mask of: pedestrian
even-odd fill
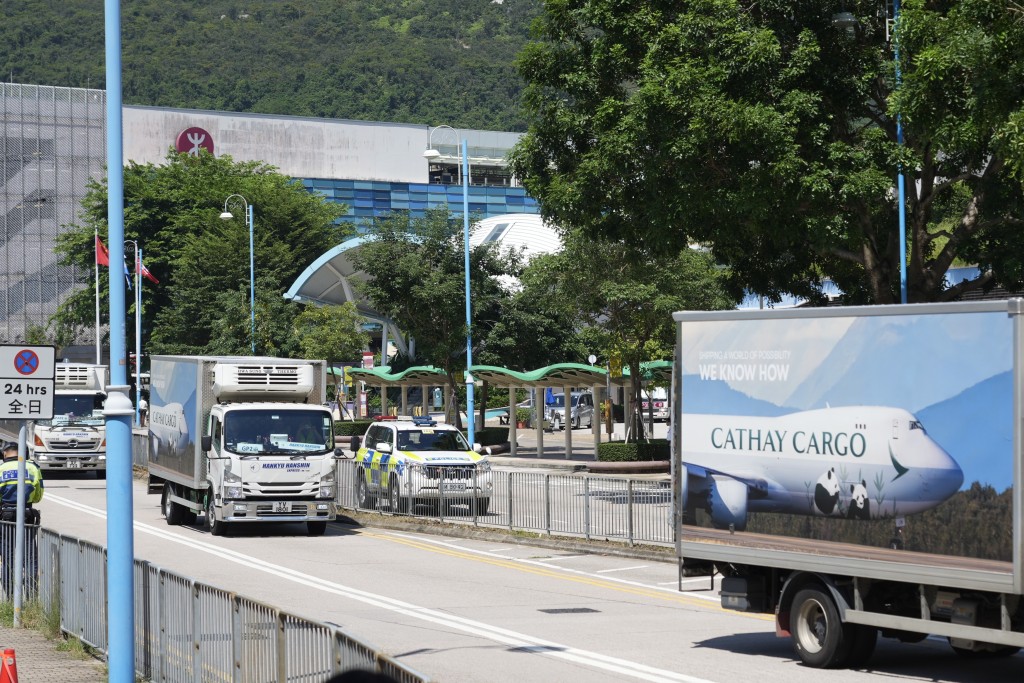
[[[148,402],[143,394],[140,398],[139,404],[140,426],[144,426],[147,424]]]
[[[18,444],[13,442],[3,444],[3,461],[0,465],[0,527],[0,550],[2,554],[2,566],[0,570],[3,588],[9,600],[13,595],[14,564],[18,494]],[[38,565],[37,534],[41,516],[34,506],[43,498],[44,486],[41,471],[33,461],[26,459],[24,497],[25,510],[24,519],[26,532],[24,537],[25,559],[25,572],[23,576],[27,585],[34,587]]]

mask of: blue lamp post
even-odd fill
[[[467,370],[465,376],[467,399],[467,435],[471,446],[475,441],[474,392],[474,379],[469,369],[472,365],[472,335],[471,331],[472,317],[470,277],[470,232],[468,143],[466,139],[461,140],[461,181],[463,192],[463,217],[465,301]],[[432,145],[432,136],[435,131],[445,129],[453,132],[458,139],[457,131],[449,126],[444,125],[433,128],[428,137],[428,148],[422,155],[430,161],[443,156]]]
[[[253,355],[255,355],[255,304],[254,299],[255,291],[254,268],[254,228],[253,207],[242,195],[236,194],[232,194],[227,197],[224,204],[224,209],[220,216],[221,220],[230,220],[234,217],[232,213],[228,211],[228,204],[232,198],[238,198],[245,206],[249,236],[250,274],[250,303],[251,325],[251,350]]]

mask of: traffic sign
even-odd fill
[[[20,419],[24,420],[45,419],[53,419],[53,401],[55,378],[55,346],[32,346],[21,344],[0,345],[0,419]]]

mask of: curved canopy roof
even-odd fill
[[[373,384],[384,384],[390,386],[405,386],[431,384],[443,384],[447,382],[447,376],[444,371],[430,366],[415,366],[396,373],[391,373],[387,365],[376,368],[351,368],[348,372],[349,376],[355,379]]]
[[[471,367],[470,371],[476,379],[486,381],[493,386],[516,387],[532,386],[537,387],[560,386],[585,386],[604,385],[607,380],[607,370],[602,367],[573,363],[560,363],[525,372],[520,372],[497,366],[475,365]],[[668,382],[671,378],[672,361],[654,361],[641,364],[641,380],[646,381]],[[612,384],[623,385],[629,382],[630,372],[628,368],[624,368],[622,377],[612,378]]]

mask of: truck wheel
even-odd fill
[[[327,521],[314,520],[312,521],[307,521],[307,536],[314,537],[324,535],[327,527]]]
[[[211,493],[208,497],[205,516],[207,529],[212,536],[223,536],[227,534],[228,528],[228,522],[216,520],[214,500]]]
[[[863,667],[869,660],[874,652],[877,641],[878,629],[860,624],[852,624],[846,623],[844,627],[844,637],[850,644],[849,653],[843,666],[855,669]]]
[[[362,469],[358,469],[356,481],[356,498],[358,507],[365,509],[371,509],[375,507],[376,497],[370,493],[365,474]]]
[[[161,504],[165,519],[168,525],[174,526],[182,524],[183,520],[183,508],[172,500],[170,496],[172,492],[171,485],[165,483],[163,488]]]
[[[850,642],[844,638],[844,632],[837,608],[831,596],[825,592],[816,588],[806,588],[799,591],[794,598],[791,610],[792,637],[795,651],[805,665],[817,668],[830,668],[842,665],[848,658],[850,651]]]

